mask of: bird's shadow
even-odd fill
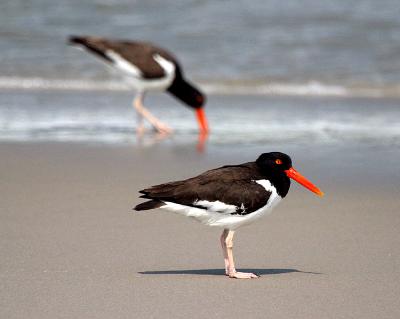
[[[209,275],[224,276],[225,274],[224,269],[191,269],[189,270],[167,270],[147,271],[143,271],[137,273],[147,275]],[[292,273],[299,273],[317,275],[323,274],[318,272],[303,271],[295,269],[262,269],[256,268],[258,269],[238,269],[238,271],[245,272],[249,272],[254,273],[258,275],[274,275]]]

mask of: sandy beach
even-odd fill
[[[288,196],[273,213],[256,224],[239,230],[235,239],[235,251],[238,268],[257,272],[262,277],[254,280],[232,280],[223,275],[223,262],[218,241],[220,230],[206,227],[183,217],[161,211],[138,213],[130,209],[139,202],[137,191],[143,187],[175,179],[185,178],[217,166],[251,160],[259,150],[210,152],[200,155],[188,147],[167,147],[160,145],[146,148],[130,145],[113,146],[72,143],[2,143],[0,167],[0,227],[1,246],[0,254],[0,318],[244,318],[397,318],[400,314],[398,299],[400,292],[399,173],[394,166],[399,152],[388,147],[355,149],[336,146],[329,151],[310,147],[307,153],[295,147],[289,150],[296,167],[325,191],[327,195],[321,199],[293,184]],[[375,163],[381,164],[378,171]]]

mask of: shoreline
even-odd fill
[[[351,99],[318,97],[271,97],[265,98],[258,96],[211,96],[205,108],[211,129],[208,145],[215,145],[214,150],[225,147],[270,146],[303,145],[307,146],[328,145],[335,147],[354,143],[362,146],[387,144],[398,148],[400,139],[398,100],[386,99],[379,100],[360,98]],[[158,138],[149,134],[140,142],[135,134],[136,115],[131,106],[133,93],[123,92],[78,92],[74,95],[69,92],[15,92],[2,93],[3,101],[0,105],[0,141],[51,141],[91,143],[96,142],[107,144],[126,144],[145,145],[159,143]],[[145,103],[154,115],[162,119],[175,130],[176,134],[163,141],[163,144],[184,146],[198,141],[196,121],[191,110],[185,107],[166,94],[150,94],[146,99]]]

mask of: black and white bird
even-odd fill
[[[195,177],[180,181],[171,182],[154,186],[140,191],[141,197],[149,200],[138,205],[134,209],[138,211],[160,208],[193,218],[206,225],[220,227],[224,229],[220,239],[224,257],[226,275],[232,278],[256,278],[257,274],[236,271],[232,252],[234,231],[238,228],[251,223],[270,212],[288,193],[290,185],[290,177],[319,196],[324,195],[321,191],[292,167],[292,161],[288,155],[278,152],[261,154],[256,161],[237,165],[230,165],[207,171]]]
[[[70,36],[69,43],[86,49],[107,63],[122,72],[132,86],[137,92],[134,100],[133,105],[137,112],[139,121],[137,130],[140,134],[144,129],[143,122],[143,118],[147,119],[156,130],[161,133],[170,133],[172,130],[153,115],[143,105],[144,96],[146,92],[155,90],[168,92],[187,105],[195,110],[199,127],[200,133],[207,134],[209,130],[206,116],[204,111],[204,107],[206,99],[204,94],[199,91],[195,86],[185,79],[182,68],[176,58],[166,50],[155,46],[147,42],[116,40],[87,36]]]

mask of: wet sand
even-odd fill
[[[312,145],[307,152],[295,147],[290,149],[296,168],[325,191],[326,196],[322,199],[294,184],[288,196],[273,213],[256,224],[238,230],[235,240],[235,255],[238,268],[251,270],[262,276],[257,280],[232,280],[223,275],[223,263],[218,240],[221,230],[206,227],[183,217],[161,211],[137,213],[130,209],[139,202],[137,191],[143,187],[171,180],[189,177],[204,170],[226,164],[247,161],[258,155],[257,150],[214,152],[199,155],[189,147],[164,147],[158,144],[152,147],[91,145],[60,143],[2,143],[0,166],[0,318],[316,318],[396,318],[400,316],[400,213],[399,169],[394,166],[398,158],[398,151],[387,148],[369,149],[337,148],[322,150]]]

